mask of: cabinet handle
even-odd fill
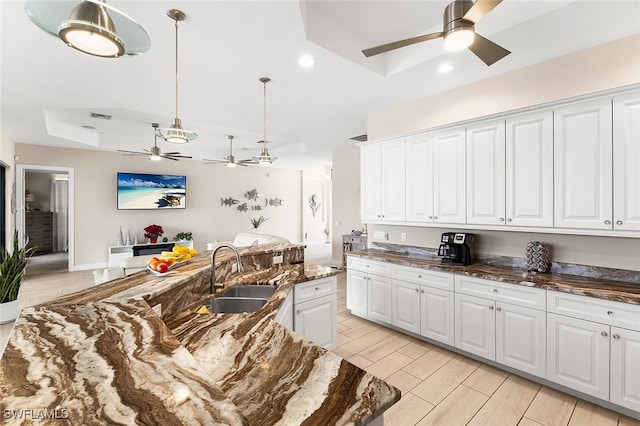
[[[384,218],[386,216],[382,215],[381,214],[381,218]]]
[[[608,335],[609,334],[605,331],[602,331],[601,334],[603,337],[607,337]]]
[[[415,291],[415,292],[419,292],[420,290],[416,288]]]
[[[512,222],[512,219],[511,218],[507,218],[507,222]]]
[[[616,220],[616,225],[622,225],[623,223],[623,221],[618,220],[617,222]]]
[[[364,266],[368,268],[371,266],[368,264],[367,264]]]
[[[501,307],[496,307],[496,311],[501,311]]]
[[[315,287],[315,290],[318,291],[319,289],[319,287]]]
[[[434,216],[433,219],[436,220],[438,219],[438,216]]]
[[[499,218],[499,220],[500,222],[504,222],[504,218],[500,217],[502,218]]]
[[[607,311],[607,315],[610,316],[614,316],[614,312],[612,311]]]
[[[498,293],[498,289],[495,289],[494,287],[493,292],[494,293]]]
[[[605,220],[604,223],[608,225],[612,224],[611,223],[611,221],[609,220]]]
[[[612,337],[617,340],[618,339],[621,337],[617,334],[613,334]]]
[[[299,315],[301,312],[301,310],[297,310],[296,313],[297,314]]]
[[[433,216],[428,216],[428,219],[433,219]]]
[[[418,275],[418,278],[421,279],[424,277],[422,275]]]
[[[489,310],[493,310],[494,308],[494,306],[489,306]]]
[[[423,290],[419,291],[422,293],[425,293],[425,291]]]

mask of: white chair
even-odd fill
[[[120,266],[121,267],[107,268],[94,271],[94,283],[97,285],[105,282],[141,271],[146,269],[147,261],[158,254],[149,255],[135,256],[124,259]]]
[[[235,237],[231,244],[237,247],[245,247],[266,244],[271,244],[282,243],[287,244],[291,242],[288,239],[268,234],[242,233],[238,233]],[[213,250],[220,242],[213,242],[211,243],[207,243],[207,250]]]

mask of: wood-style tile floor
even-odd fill
[[[531,426],[547,425],[594,426],[640,426],[640,421],[625,416],[458,354],[352,315],[346,308],[346,272],[338,275],[338,346],[333,352],[402,390],[402,399],[384,414],[384,426],[441,425],[451,426],[462,425],[508,425]]]

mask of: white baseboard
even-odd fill
[[[88,270],[103,269],[108,267],[108,262],[103,262],[105,263],[84,264],[78,265],[74,265],[72,271],[79,271]]]

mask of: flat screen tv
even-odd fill
[[[117,174],[117,209],[122,210],[170,209],[182,209],[186,208],[186,176],[174,175],[148,174],[119,172]]]

